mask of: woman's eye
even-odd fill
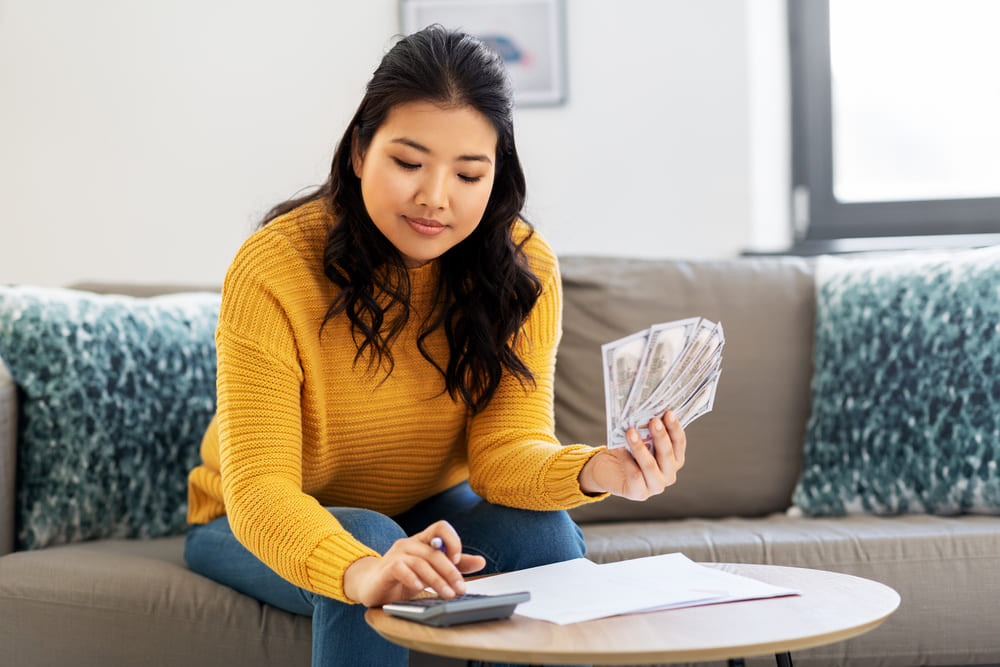
[[[475,183],[479,182],[482,178],[481,176],[475,176],[475,177],[459,174],[459,178],[463,181],[467,183]]]
[[[418,169],[420,165],[416,164],[408,163],[398,158],[392,158],[401,168],[408,170],[413,170]]]

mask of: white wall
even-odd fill
[[[0,282],[62,285],[81,280],[219,284],[234,252],[267,207],[325,178],[333,146],[360,100],[365,83],[399,27],[397,0],[243,0],[0,0]],[[751,247],[779,247],[787,242],[787,128],[781,0],[567,0],[569,99],[562,107],[520,109],[517,120],[518,142],[529,183],[528,215],[560,253],[722,258]]]

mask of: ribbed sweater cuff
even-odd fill
[[[349,603],[356,603],[345,595],[343,588],[343,580],[346,569],[357,560],[369,556],[380,557],[378,553],[348,535],[341,533],[329,536],[320,542],[307,561],[307,569],[311,589],[321,594]]]
[[[560,449],[559,456],[552,461],[549,470],[549,495],[554,503],[567,509],[606,498],[609,494],[589,495],[582,491],[579,484],[579,474],[586,462],[606,447],[591,447],[583,445],[568,445]]]

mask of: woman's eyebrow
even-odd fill
[[[408,146],[423,153],[429,154],[433,151],[414,140],[404,137],[392,139],[390,143],[396,143]],[[458,156],[455,160],[462,161],[484,162],[492,165],[492,161],[486,154],[470,154]]]

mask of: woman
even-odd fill
[[[553,434],[552,381],[561,322],[560,279],[554,253],[519,217],[526,189],[513,138],[511,91],[501,58],[472,37],[433,26],[399,41],[384,57],[336,151],[329,179],[314,194],[277,206],[240,250],[226,276],[218,329],[218,412],[202,443],[202,464],[190,474],[187,559],[191,569],[282,609],[313,616],[313,665],[406,664],[406,651],[378,638],[363,621],[364,608],[412,597],[427,586],[446,598],[465,592],[462,574],[513,570],[579,557],[586,551],[581,532],[563,510],[613,494],[641,500],[672,484],[684,458],[685,434],[671,414],[651,421],[655,456],[632,433],[631,451],[558,444]],[[435,536],[445,543],[442,551],[430,545]]]

